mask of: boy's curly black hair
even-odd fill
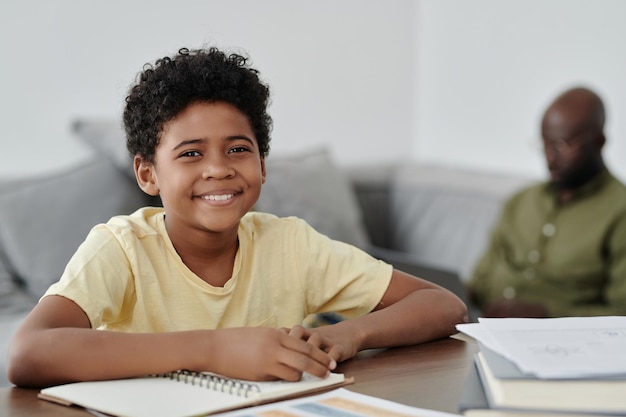
[[[132,156],[139,155],[153,163],[155,151],[165,124],[174,118],[190,104],[196,102],[226,102],[233,105],[247,116],[258,143],[261,156],[266,157],[269,151],[270,133],[273,121],[267,112],[269,101],[269,87],[260,80],[257,70],[248,66],[248,58],[234,53],[228,55],[213,46],[209,49],[190,50],[183,47],[174,57],[165,57],[157,60],[154,65],[148,63],[139,75],[137,83],[131,88],[126,100],[123,118],[127,139],[127,148]]]

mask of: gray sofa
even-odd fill
[[[487,241],[490,229],[504,198],[521,186],[528,183],[528,179],[457,169],[443,166],[408,163],[340,167],[334,163],[329,152],[322,148],[295,155],[271,155],[267,160],[268,178],[256,209],[282,215],[296,215],[304,218],[320,231],[334,238],[351,243],[412,273],[437,282],[437,270],[449,271],[465,281]],[[77,137],[94,148],[93,158],[75,167],[40,177],[0,182],[0,386],[8,384],[5,374],[6,351],[11,336],[23,318],[50,284],[59,278],[66,263],[92,226],[117,214],[127,214],[142,206],[159,204],[158,200],[142,193],[136,185],[124,146],[123,135],[115,123],[87,121],[76,124]]]

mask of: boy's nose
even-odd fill
[[[228,178],[233,176],[235,171],[230,165],[228,159],[221,156],[214,156],[206,158],[206,162],[203,167],[202,178],[205,179],[213,178],[216,179]]]

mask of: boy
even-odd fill
[[[173,58],[163,58],[144,70],[126,100],[124,123],[138,185],[146,193],[160,196],[164,208],[144,208],[129,216],[118,216],[94,228],[69,263],[59,282],[52,285],[18,330],[10,347],[9,379],[18,386],[43,386],[73,381],[123,378],[183,369],[214,372],[237,378],[298,380],[303,371],[323,377],[341,361],[351,358],[361,349],[411,344],[447,336],[466,315],[465,305],[449,291],[399,271],[353,247],[327,238],[300,220],[251,212],[265,180],[265,158],[269,150],[271,120],[266,111],[270,92],[243,57],[214,49],[194,51],[183,49]],[[349,319],[337,324],[308,330],[299,325],[308,314],[335,310]]]

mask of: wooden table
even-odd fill
[[[472,363],[473,354],[477,351],[477,344],[449,338],[414,346],[382,350],[373,350],[361,352],[357,357],[341,364],[337,371],[355,377],[355,384],[345,387],[350,390],[418,407],[456,413],[458,402],[465,379]],[[21,417],[46,416],[52,417],[63,416],[89,416],[90,414],[79,408],[61,406],[37,399],[37,390],[14,388],[1,388],[0,393],[0,416]]]

